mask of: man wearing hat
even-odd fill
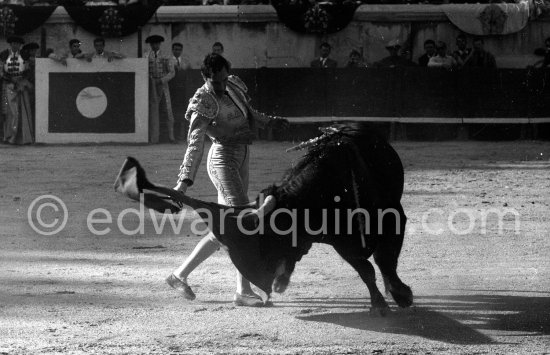
[[[163,54],[160,49],[161,44],[165,39],[159,35],[153,35],[146,38],[145,42],[150,44],[151,50],[147,55],[149,66],[149,143],[159,143],[159,129],[160,105],[165,105],[167,116],[167,124],[168,136],[170,143],[176,143],[174,136],[174,118],[171,104],[170,93],[168,83],[175,75],[174,63],[170,56]]]
[[[27,144],[32,143],[34,139],[31,109],[30,92],[32,86],[25,76],[27,69],[27,64],[21,54],[20,49],[24,42],[23,38],[16,36],[11,36],[7,38],[10,48],[0,53],[0,60],[2,83],[2,113],[4,116],[4,141],[11,144]]]
[[[374,66],[378,68],[391,68],[398,67],[415,66],[415,63],[400,55],[399,54],[401,47],[399,40],[395,39],[387,42],[386,48],[390,55],[377,62],[374,63]]]

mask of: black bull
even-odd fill
[[[383,276],[386,288],[400,307],[409,307],[412,303],[412,290],[401,281],[397,274],[397,265],[403,242],[406,218],[400,202],[404,181],[403,167],[398,155],[388,143],[365,125],[336,125],[309,146],[308,153],[291,169],[286,173],[281,183],[264,189],[255,202],[248,206],[230,207],[202,201],[177,193],[171,189],[150,183],[138,162],[131,157],[126,160],[115,183],[115,189],[135,200],[141,200],[148,207],[163,213],[178,213],[181,209],[178,200],[196,210],[220,242],[226,246],[231,259],[242,275],[267,294],[285,291],[296,264],[315,242],[330,244],[358,273],[369,289],[372,307],[384,314],[388,306],[375,283],[375,271],[368,258],[372,255]]]

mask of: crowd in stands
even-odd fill
[[[28,144],[34,141],[34,76],[35,60],[39,55],[40,44],[32,42],[25,44],[23,38],[11,35],[7,40],[9,48],[0,53],[0,75],[2,83],[2,106],[1,119],[3,131],[3,142],[11,144]],[[429,39],[424,42],[424,53],[414,61],[410,59],[409,52],[403,51],[401,43],[396,39],[389,41],[386,45],[388,56],[373,63],[365,63],[361,50],[353,49],[344,68],[388,68],[416,66],[449,70],[457,70],[464,67],[496,68],[495,57],[484,48],[484,41],[482,37],[472,38],[472,48],[468,44],[468,37],[461,33],[456,39],[454,51],[450,50],[445,42]],[[168,113],[169,142],[176,143],[185,139],[185,122],[175,122],[172,112],[168,82],[180,72],[190,69],[190,65],[182,56],[183,44],[175,42],[171,44],[171,53],[161,53],[159,44],[165,40],[161,36],[155,35],[145,39],[151,48],[145,56],[149,62],[150,94],[150,143],[159,142],[159,113],[161,108]],[[71,39],[65,51],[57,53],[50,49],[44,51],[46,57],[66,66],[69,58],[91,62],[95,58],[105,58],[108,62],[125,58],[123,54],[105,49],[105,40],[97,37],[93,42],[94,50],[85,54],[81,49],[81,42],[77,39]],[[319,56],[311,61],[310,68],[338,68],[338,62],[330,57],[332,49],[329,43],[324,42],[320,45]],[[546,39],[544,48],[537,49],[535,53],[543,58],[529,67],[550,67],[550,37]],[[212,47],[212,53],[223,55],[224,50],[223,43],[215,42]],[[178,129],[174,130],[174,125],[179,125]]]
[[[365,68],[369,67],[380,68],[419,66],[423,67],[442,68],[449,70],[458,69],[464,67],[473,67],[496,68],[496,61],[494,55],[484,49],[484,41],[482,37],[475,37],[472,41],[473,48],[468,48],[468,40],[466,35],[460,34],[456,39],[456,49],[450,52],[445,41],[436,41],[429,39],[424,42],[424,51],[426,52],[419,57],[416,62],[408,58],[408,52],[402,52],[402,46],[398,40],[391,40],[386,45],[388,56],[371,64],[365,63],[360,52],[354,48],[349,55],[349,60],[344,66],[348,68]],[[320,57],[312,61],[310,65],[313,68],[334,68],[338,66],[337,62],[330,58],[331,48],[330,44],[325,42],[320,45]],[[550,62],[550,38],[546,43],[546,51],[538,55],[545,55],[547,59],[541,61],[546,67]],[[536,65],[540,65],[537,61]]]

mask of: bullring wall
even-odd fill
[[[293,32],[278,20],[275,10],[269,5],[234,5],[216,6],[162,6],[140,33],[117,39],[108,39],[107,49],[119,51],[130,57],[137,57],[148,49],[144,42],[145,38],[153,33],[163,35],[167,40],[162,47],[169,52],[171,40],[183,43],[185,56],[192,68],[199,68],[201,60],[215,41],[220,41],[226,46],[225,54],[235,68],[267,68],[306,67],[318,53],[318,46],[323,41],[327,41],[333,45],[333,57],[343,67],[351,49],[359,49],[368,63],[372,63],[387,55],[384,44],[395,38],[404,42],[413,30],[415,34],[412,51],[414,60],[421,54],[424,40],[429,38],[446,41],[450,49],[454,49],[454,40],[459,31],[447,18],[441,7],[434,5],[363,5],[358,8],[352,22],[342,31],[328,35],[310,35]],[[546,37],[550,35],[550,22],[538,20],[530,22],[522,31],[510,35],[486,37],[486,48],[496,55],[498,67],[522,68],[538,59],[531,54],[535,48],[542,46]],[[28,41],[35,41],[58,51],[65,50],[69,39],[78,38],[83,42],[83,51],[91,51],[94,35],[85,31],[74,23],[62,7],[58,8],[43,27],[25,36]]]

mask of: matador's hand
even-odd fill
[[[188,186],[187,185],[187,184],[182,181],[179,181],[175,187],[174,186],[174,190],[178,191],[184,194],[185,194]]]
[[[177,191],[178,192],[177,196],[173,196],[172,199],[173,200],[177,203],[180,208],[183,206],[183,198],[186,192],[187,186],[188,185],[181,181],[177,183],[177,184],[173,189]]]

